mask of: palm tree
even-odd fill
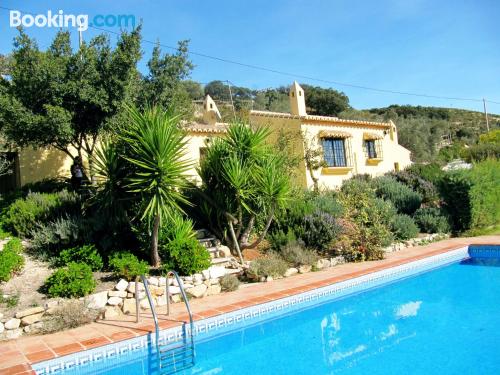
[[[140,195],[142,201],[141,220],[146,220],[152,226],[150,260],[152,265],[157,268],[160,264],[160,258],[158,252],[158,234],[160,226],[166,218],[173,217],[173,213],[181,210],[179,203],[188,204],[181,191],[187,185],[185,174],[193,163],[186,158],[185,146],[186,146],[185,134],[179,125],[180,117],[164,111],[157,107],[147,108],[143,113],[134,108],[127,108],[132,123],[123,128],[119,137],[129,148],[124,158],[131,163],[134,169],[127,181],[128,192]]]

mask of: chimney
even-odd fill
[[[290,102],[291,112],[294,115],[304,116],[307,115],[306,110],[305,102],[304,91],[300,85],[295,81],[294,81],[290,88],[289,97]]]
[[[203,121],[208,124],[213,125],[217,124],[216,123],[221,121],[221,116],[219,111],[213,99],[208,95],[207,95],[203,103]]]

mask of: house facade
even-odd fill
[[[297,184],[302,187],[313,188],[316,182],[319,189],[332,189],[340,187],[343,181],[359,174],[367,174],[373,176],[379,176],[391,171],[403,169],[411,165],[410,151],[398,144],[397,126],[391,121],[387,122],[376,122],[340,119],[336,117],[309,115],[306,110],[304,91],[296,81],[290,88],[289,94],[291,113],[283,113],[254,110],[250,112],[250,123],[259,126],[267,126],[271,128],[275,139],[281,135],[287,134],[289,139],[293,140],[290,145],[293,152],[301,161],[295,174]]]
[[[312,189],[315,184],[321,189],[333,189],[341,186],[342,181],[358,174],[381,175],[388,172],[405,168],[411,164],[410,151],[398,144],[397,128],[393,122],[373,122],[341,119],[336,117],[309,115],[306,110],[304,91],[296,81],[290,88],[289,96],[291,112],[285,113],[251,110],[249,117],[251,126],[265,126],[271,129],[271,142],[276,142],[281,135],[288,135],[290,150],[300,161],[294,174],[295,184],[301,187]],[[71,159],[63,152],[53,149],[36,149],[26,148],[12,154],[15,161],[15,175],[9,177],[8,186],[18,187],[28,183],[54,177],[70,177]],[[203,103],[203,107],[198,116],[199,120],[184,124],[187,138],[186,158],[192,161],[192,167],[188,172],[189,177],[200,182],[196,169],[206,150],[215,137],[223,137],[227,131],[229,124],[222,122],[221,116],[214,100],[208,94]],[[317,168],[308,168],[307,155],[313,154]]]

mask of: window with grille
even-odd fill
[[[346,139],[342,138],[325,138],[322,140],[323,144],[324,161],[328,167],[346,167],[351,166],[350,149],[350,144]]]
[[[365,140],[364,143],[364,150],[365,156],[369,159],[382,159],[382,145],[380,140]]]

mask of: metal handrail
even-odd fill
[[[172,275],[175,277],[179,286],[181,294],[188,312],[190,323],[190,331],[191,341],[194,348],[193,334],[194,330],[193,329],[194,326],[192,314],[188,299],[185,292],[183,283],[177,272],[173,270],[169,270],[166,275],[166,289],[167,311],[167,315],[171,314],[170,313],[170,301],[169,280],[169,276]]]
[[[174,276],[179,286],[181,294],[186,306],[188,312],[190,323],[190,338],[193,356],[192,357],[192,363],[194,366],[195,359],[194,340],[193,335],[194,329],[194,325],[191,308],[185,292],[183,283],[176,271],[171,270],[166,273],[166,289],[167,311],[168,316],[170,313],[170,298],[169,281],[168,279],[170,275]],[[158,355],[158,363],[160,369],[161,367],[160,347],[159,340],[159,325],[154,303],[149,288],[149,284],[144,274],[140,276],[146,293],[151,310],[155,325],[155,339]],[[135,284],[136,288],[135,292],[136,300],[136,321],[139,322],[139,300],[138,279]],[[187,340],[187,333],[186,338]]]
[[[148,282],[145,276],[146,275],[141,275],[141,279],[144,285],[145,290],[151,309],[155,325],[156,346],[157,345],[158,347],[159,341],[159,327],[157,315],[155,309],[153,300],[150,293]],[[136,300],[138,299],[137,297],[139,294],[139,292],[136,288]]]

